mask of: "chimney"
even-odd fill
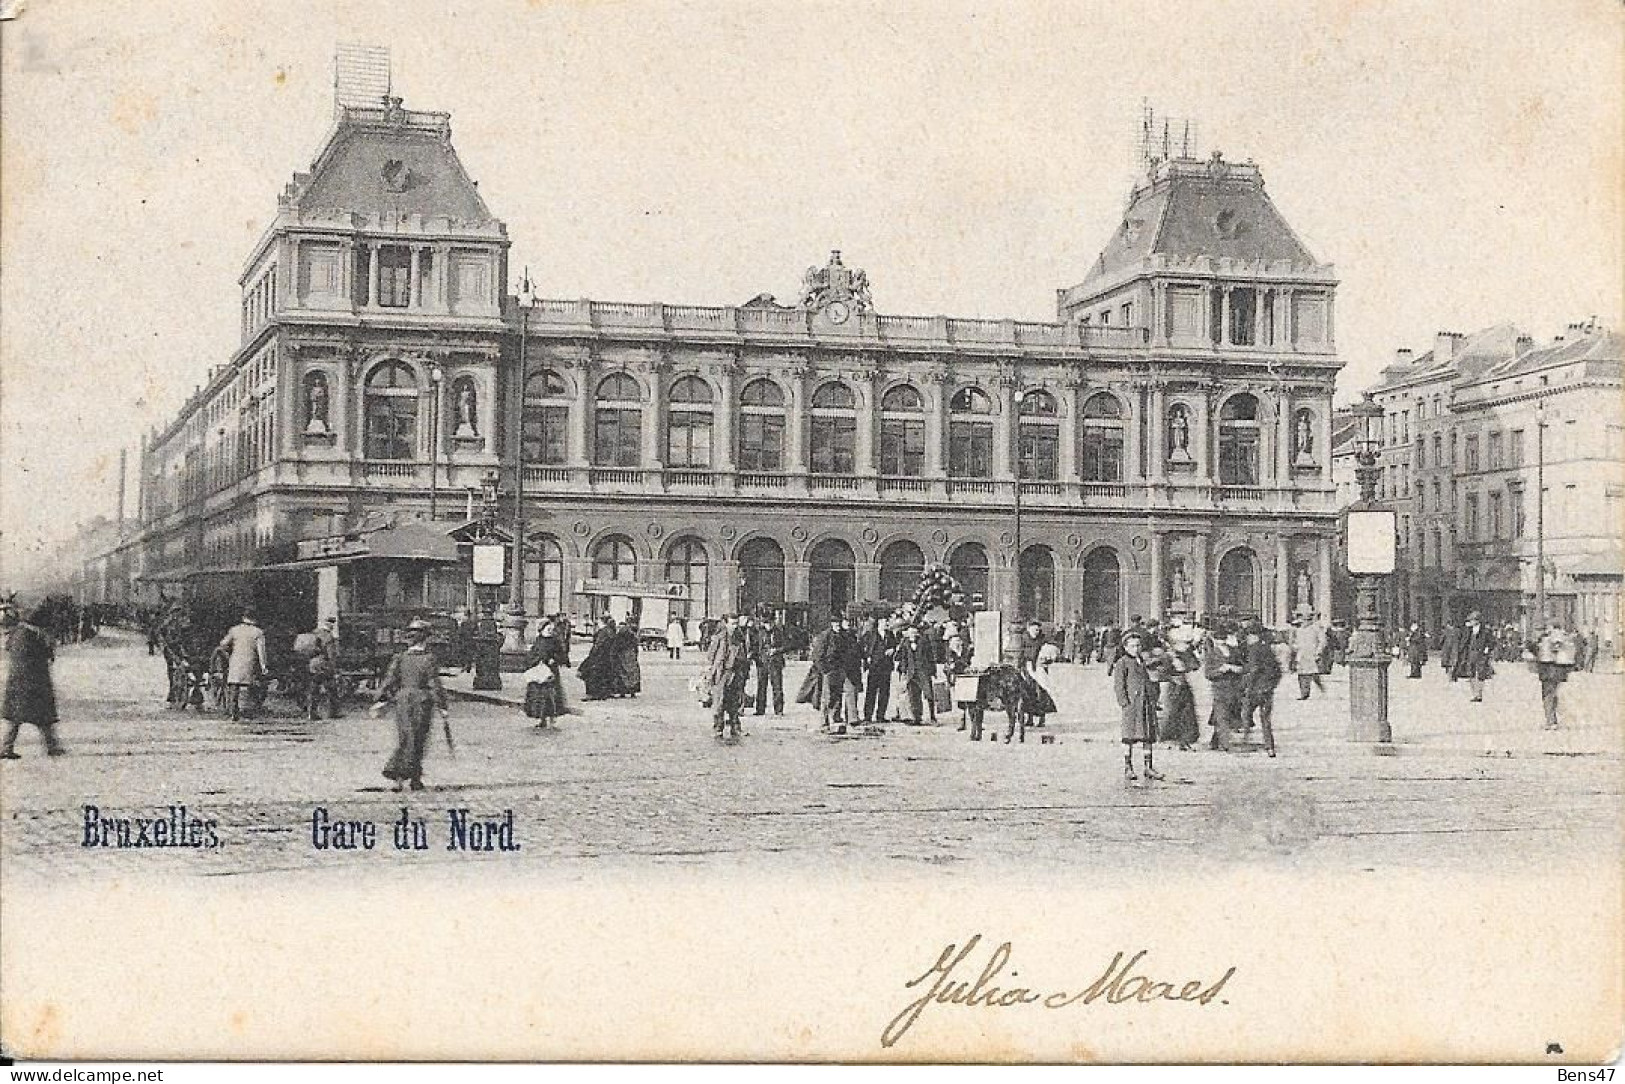
[[[1455,357],[1455,347],[1460,336],[1456,333],[1445,331],[1439,331],[1435,337],[1434,354],[1435,361],[1448,363]]]
[[[1534,348],[1534,341],[1532,336],[1526,334],[1517,336],[1515,347],[1515,356],[1520,356],[1530,351]]]
[[[1394,364],[1398,366],[1407,366],[1411,364],[1413,360],[1413,351],[1409,348],[1396,348]]]

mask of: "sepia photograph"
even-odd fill
[[[1621,360],[1625,11],[1618,2],[901,2],[301,0],[269,10],[217,0],[16,0],[0,10],[0,1055],[23,1061],[1602,1064],[1618,1057],[1625,1020],[1622,871],[1625,411]]]

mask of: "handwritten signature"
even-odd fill
[[[1216,1000],[1237,969],[1231,966],[1214,982],[1194,978],[1179,984],[1154,978],[1138,971],[1149,950],[1142,949],[1129,956],[1119,950],[1095,982],[1072,994],[1061,990],[1046,993],[1023,986],[1000,987],[995,982],[1011,961],[1012,943],[1002,942],[987,959],[974,982],[963,979],[975,969],[975,962],[966,963],[981,943],[982,935],[976,934],[961,947],[950,943],[927,970],[904,985],[908,991],[925,986],[926,992],[903,1008],[882,1031],[881,1044],[888,1049],[903,1038],[931,1004],[1003,1009],[1035,1004],[1047,1009],[1060,1009],[1080,1002],[1088,1006],[1098,1000],[1110,1005],[1163,1001],[1190,1002],[1205,1006]],[[1010,978],[1018,977],[1013,969]]]

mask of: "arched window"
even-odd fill
[[[1220,615],[1232,619],[1255,616],[1259,611],[1257,560],[1248,548],[1237,548],[1226,553],[1220,563],[1218,573],[1218,603]]]
[[[955,547],[949,556],[949,572],[964,591],[966,605],[972,609],[985,609],[988,588],[989,562],[986,550],[979,543],[965,542]]]
[[[401,361],[390,361],[379,365],[370,372],[365,381],[366,458],[376,460],[409,460],[415,457],[417,445],[417,423],[419,400],[416,377],[411,367]]]
[[[543,535],[534,537],[529,541],[528,566],[524,585],[525,597],[525,612],[531,616],[556,614],[563,610],[563,554],[559,542],[552,536]]]
[[[1055,564],[1053,555],[1048,547],[1038,545],[1024,549],[1020,557],[1018,584],[1018,610],[1023,620],[1036,619],[1047,624],[1054,621]]]
[[[950,400],[950,429],[949,474],[957,478],[991,478],[993,465],[993,426],[989,416],[992,412],[991,402],[986,394],[975,386],[960,389]]]
[[[1219,479],[1221,484],[1230,485],[1255,486],[1259,484],[1259,452],[1260,442],[1259,407],[1257,399],[1249,394],[1238,394],[1227,400],[1221,410],[1219,441]]]
[[[1092,550],[1084,560],[1083,579],[1082,619],[1087,623],[1098,627],[1121,622],[1121,593],[1120,562],[1114,549],[1102,546]]]
[[[641,434],[642,400],[641,390],[635,379],[624,373],[614,373],[603,379],[597,388],[595,418],[594,465],[602,467],[631,468],[641,464]]]
[[[603,538],[594,546],[591,557],[593,578],[627,582],[636,580],[636,553],[631,541],[624,535],[611,535]]]
[[[831,382],[818,387],[812,399],[811,424],[811,472],[815,474],[851,474],[855,469],[856,412],[853,394],[846,386],[837,382]]]
[[[1103,392],[1091,396],[1085,403],[1083,409],[1083,449],[1082,480],[1087,482],[1121,483],[1123,479],[1124,428],[1121,404],[1114,396]]]
[[[914,598],[925,567],[924,554],[917,544],[906,539],[892,542],[880,553],[880,599],[897,606]]]
[[[771,538],[759,537],[748,541],[738,550],[738,561],[740,572],[740,591],[737,610],[742,613],[757,613],[783,606],[785,599],[785,560],[782,548]]]
[[[923,401],[919,391],[906,383],[889,389],[881,399],[880,474],[894,477],[918,477],[924,474],[925,458],[925,418]]]
[[[783,470],[783,455],[785,423],[784,398],[781,390],[773,381],[758,378],[745,385],[740,395],[741,415],[739,426],[739,469],[745,471],[774,472]]]
[[[855,557],[851,547],[841,539],[831,538],[818,542],[809,555],[809,592],[811,617],[815,625],[827,623],[829,616],[844,614],[855,594]]]
[[[685,585],[688,590],[688,600],[674,600],[669,604],[672,615],[686,620],[697,620],[708,616],[708,553],[702,542],[693,538],[681,538],[669,547],[665,568],[666,583]]]
[[[709,469],[712,461],[713,396],[710,385],[697,376],[685,376],[674,382],[670,389],[667,434],[666,467]]]
[[[1027,394],[1021,399],[1018,448],[1019,477],[1023,479],[1036,480],[1055,480],[1058,476],[1058,455],[1060,442],[1059,413],[1057,401],[1054,396],[1045,391],[1035,390]]]
[[[540,370],[530,374],[525,383],[522,419],[522,454],[526,464],[548,466],[562,465],[566,462],[570,397],[566,383],[558,373],[552,370]]]

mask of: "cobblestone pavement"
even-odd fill
[[[1347,672],[1329,677],[1326,696],[1299,703],[1290,675],[1277,696],[1279,758],[1158,748],[1167,781],[1134,789],[1122,782],[1116,710],[1102,666],[1062,668],[1064,710],[1025,744],[971,743],[954,727],[887,726],[883,735],[836,740],[815,733],[816,715],[792,703],[783,717],[750,718],[738,745],[718,744],[686,683],[701,666],[697,652],[676,663],[652,656],[645,661],[643,697],[582,705],[553,733],[539,733],[510,705],[454,703],[455,757],[435,734],[421,795],[394,795],[379,773],[393,742],[393,724],[356,706],[341,720],[308,722],[274,701],[270,717],[234,723],[218,715],[165,710],[161,662],[119,633],[61,651],[56,673],[69,756],[48,761],[26,727],[19,761],[0,762],[0,858],[7,873],[67,877],[164,872],[211,876],[373,875],[412,865],[572,880],[648,864],[826,873],[833,880],[892,870],[1094,877],[1116,868],[1248,863],[1347,870],[1532,868],[1617,852],[1621,791],[1620,676],[1578,674],[1567,688],[1565,729],[1541,732],[1538,687],[1525,666],[1505,665],[1481,705],[1431,665],[1421,681],[1392,674],[1394,756],[1347,742]],[[171,804],[218,823],[219,848],[115,849],[82,846],[85,805],[108,817],[162,817]],[[478,854],[446,850],[447,810],[468,808],[477,818],[513,810],[519,852]],[[378,822],[378,849],[358,855],[314,848],[310,821],[317,806],[336,819]],[[429,824],[430,850],[396,851],[389,837],[403,804]],[[803,668],[793,665],[785,680],[792,695]]]

